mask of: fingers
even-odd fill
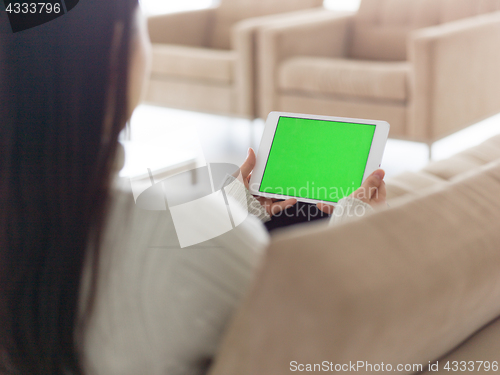
[[[270,205],[270,209],[268,212],[271,216],[275,215],[284,210],[291,207],[297,203],[297,199],[293,198],[284,201],[276,202],[275,202]]]
[[[255,153],[252,148],[249,148],[248,152],[247,157],[241,166],[240,169],[243,179],[246,180],[254,168],[255,167],[256,159]]]
[[[327,204],[322,203],[318,203],[317,205],[318,209],[330,215],[333,214],[335,207]]]

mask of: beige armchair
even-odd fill
[[[387,120],[391,125],[390,137],[430,143],[500,111],[500,0],[362,0],[358,13],[341,15],[324,10],[321,14],[304,16],[300,19],[278,22],[259,31],[260,115],[264,119],[270,111],[275,110]]]
[[[150,103],[180,108],[255,118],[254,92],[255,88],[254,70],[255,48],[255,32],[260,24],[280,19],[283,13],[289,12],[296,17],[298,11],[321,6],[324,0],[223,0],[217,8],[156,16],[149,18],[148,22],[150,35],[153,46],[152,74],[146,99]]]

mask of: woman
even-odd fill
[[[36,28],[12,35],[5,13],[0,13],[0,177],[0,373],[13,374],[197,374],[205,371],[216,349],[225,325],[251,279],[255,265],[269,239],[259,219],[250,218],[230,233],[187,249],[180,249],[169,211],[149,212],[136,208],[131,193],[113,182],[118,135],[138,102],[147,72],[149,47],[144,23],[137,11],[137,0],[85,0],[66,15]],[[383,203],[385,196],[382,171],[378,171],[364,183],[375,188],[366,198],[359,189],[354,195],[372,205]],[[274,214],[294,203],[260,200],[264,211]],[[241,170],[246,178],[254,167],[255,156],[251,151]],[[364,205],[360,200],[350,200],[356,205]],[[213,220],[217,220],[218,212],[213,209]]]

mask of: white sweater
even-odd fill
[[[123,188],[116,188],[113,192],[112,204],[103,238],[98,276],[98,287],[95,307],[81,343],[82,360],[87,374],[98,375],[156,375],[201,374],[205,372],[215,354],[225,327],[252,279],[256,265],[269,240],[266,229],[256,217],[250,216],[240,225],[228,233],[201,244],[181,249],[169,211],[148,211],[137,208],[131,192]],[[333,216],[332,221],[342,221],[358,206],[368,207],[358,200],[345,200],[340,202],[341,207],[351,202],[351,210],[343,210],[342,215]],[[88,275],[85,275],[81,301],[85,300]],[[214,221],[220,213],[215,208],[212,212]]]

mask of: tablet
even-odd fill
[[[355,191],[370,174],[380,166],[390,127],[388,122],[382,121],[277,112],[271,112],[268,117],[257,156],[256,165],[252,173],[249,189],[252,194],[271,198],[286,199],[293,197],[302,202],[336,204],[339,200]]]

